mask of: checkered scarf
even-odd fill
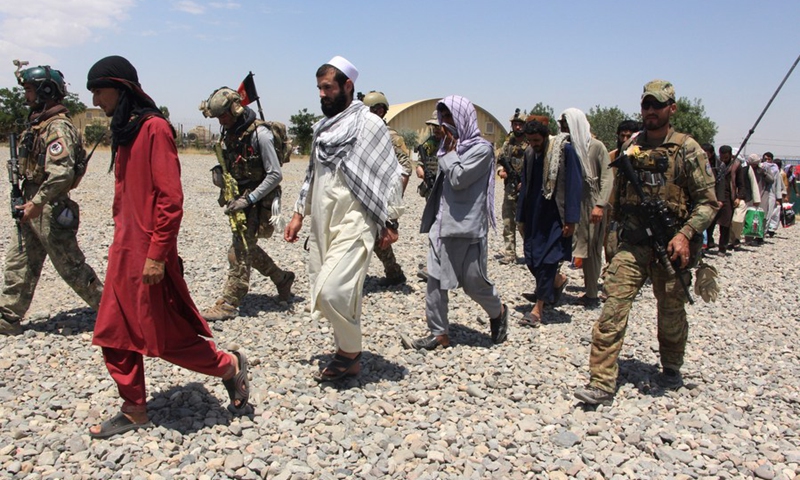
[[[439,103],[444,104],[451,113],[458,133],[458,138],[456,146],[456,153],[461,156],[474,146],[485,144],[492,147],[491,143],[482,137],[478,126],[476,109],[469,99],[456,95],[452,95],[442,99]],[[487,212],[491,227],[496,230],[496,221],[494,213],[495,181],[495,175],[490,173],[487,184]],[[441,142],[437,155],[442,156],[446,154],[444,150],[444,142]],[[490,148],[492,155],[492,165],[490,171],[495,172],[494,148]],[[438,121],[442,123],[441,115],[437,108]]]
[[[545,199],[551,199],[555,190],[557,179],[560,167],[564,162],[564,146],[568,143],[569,135],[565,133],[559,133],[555,136],[549,136],[548,147],[544,159],[543,170],[546,176],[543,183],[542,190],[542,194]]]
[[[315,159],[328,167],[340,168],[344,175],[346,184],[371,217],[382,227],[388,218],[387,203],[395,196],[397,188],[402,188],[402,184],[399,180],[402,170],[396,158],[387,127],[377,116],[368,116],[369,110],[362,102],[355,100],[344,111],[332,117],[323,119],[314,126],[315,131],[312,143],[312,151],[305,179],[294,211],[304,212],[308,193],[313,180]]]

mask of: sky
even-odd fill
[[[237,87],[249,70],[253,72],[266,117],[289,124],[289,117],[303,108],[320,115],[315,70],[335,55],[345,56],[360,70],[356,91],[382,90],[392,104],[456,94],[465,96],[505,122],[517,108],[529,111],[538,101],[551,106],[557,114],[572,106],[588,112],[593,106],[617,107],[630,114],[638,112],[642,85],[656,77],[673,82],[678,96],[701,100],[708,116],[719,126],[715,145],[729,144],[737,148],[800,53],[799,1],[681,0],[662,2],[556,1],[355,1],[149,0],[0,0],[0,89],[15,86],[13,59],[27,60],[32,65],[48,64],[62,71],[71,90],[91,107],[91,96],[85,87],[87,71],[97,60],[109,55],[123,55],[136,67],[144,90],[160,105],[168,106],[172,122],[187,129],[200,124],[219,130],[216,122],[202,117],[197,105],[219,86]],[[773,151],[777,157],[800,157],[800,67],[790,77],[749,140],[746,153]]]

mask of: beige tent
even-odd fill
[[[440,98],[436,98],[391,105],[385,119],[389,125],[399,132],[406,130],[417,131],[419,142],[423,142],[428,136],[428,127],[424,122],[430,119]],[[475,105],[479,127],[483,137],[494,145],[505,139],[507,132],[502,123],[494,116],[480,106]]]

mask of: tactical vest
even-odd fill
[[[31,126],[22,134],[19,149],[19,171],[26,181],[41,185],[47,178],[46,166],[47,154],[47,146],[59,138],[58,132],[51,132],[49,127],[57,120],[64,121],[68,128],[74,132],[74,127],[69,121],[69,117],[63,113],[54,116],[38,124]],[[72,149],[69,153],[74,162],[78,158],[85,159],[86,155],[80,142],[74,142],[70,145],[65,146]],[[76,178],[71,188],[75,187],[80,180],[76,174]],[[80,176],[85,172],[85,161],[84,168]]]
[[[266,175],[260,150],[252,147],[251,136],[255,134],[256,127],[265,124],[257,119],[237,137],[232,138],[226,135],[223,141],[224,155],[228,171],[239,184],[257,184],[261,182]]]
[[[524,137],[517,138],[511,133],[508,138],[502,149],[502,154],[507,157],[510,164],[516,171],[519,175],[521,173],[523,165],[524,153],[528,145],[524,138]]]
[[[691,210],[690,199],[686,192],[689,179],[685,171],[684,160],[685,154],[684,145],[690,136],[673,131],[662,144],[654,148],[639,145],[640,149],[648,155],[642,159],[631,158],[632,165],[639,177],[644,193],[648,198],[662,200],[680,225],[689,218]],[[641,201],[634,188],[627,182],[622,174],[618,172],[617,205],[621,206],[618,210],[622,216],[621,220],[626,221],[624,217],[637,216],[637,210]],[[635,139],[624,144],[620,151],[625,151]]]

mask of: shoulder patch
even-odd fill
[[[705,167],[707,175],[712,176],[713,176],[711,167],[709,163],[707,162],[706,161]]]
[[[64,145],[62,140],[59,138],[51,143],[48,147],[48,152],[50,156],[54,159],[58,159],[66,155],[67,151]]]

